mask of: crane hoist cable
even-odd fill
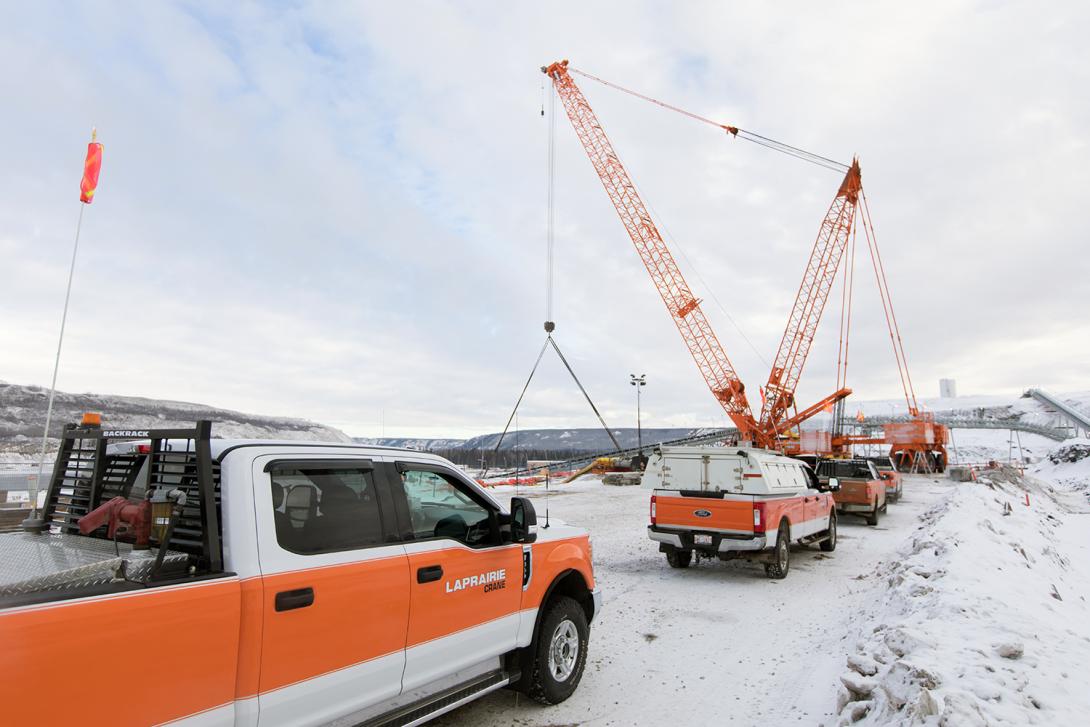
[[[608,81],[568,65],[567,70],[614,89],[707,124],[720,128],[735,137],[739,138],[840,173],[847,172],[851,165],[840,162],[733,125],[720,123],[708,118]]]
[[[556,326],[553,320],[555,245],[555,124],[556,94],[550,92],[546,174],[546,204],[545,317],[544,327],[546,338],[493,451],[493,462],[495,462],[503,442],[517,414],[522,401],[547,349],[551,346],[581,392],[618,452],[623,449],[553,337]],[[544,86],[543,82],[541,116],[545,117]],[[487,475],[487,465],[480,477]]]

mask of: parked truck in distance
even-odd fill
[[[872,463],[862,458],[854,459],[826,459],[818,463],[817,474],[820,482],[828,482],[835,479],[839,484],[839,489],[834,495],[837,512],[863,517],[868,525],[874,526],[878,524],[879,515],[887,509],[886,480],[882,479]]]
[[[538,532],[531,501],[516,496],[507,509],[443,458],[423,452],[337,443],[211,440],[211,422],[200,422],[195,429],[118,431],[91,425],[67,427],[40,521],[27,523],[28,532],[0,534],[0,671],[5,680],[5,724],[189,724],[212,725],[419,724],[501,687],[513,687],[548,705],[568,698],[579,684],[586,663],[590,623],[600,612],[587,532],[560,524]]]
[[[879,476],[885,483],[887,501],[892,502],[899,501],[903,492],[903,474],[897,470],[891,458],[887,455],[866,457],[874,466]]]
[[[678,446],[655,448],[642,477],[642,486],[650,491],[648,538],[656,542],[672,568],[687,568],[694,557],[720,559],[749,558],[764,563],[767,576],[778,579],[786,577],[790,567],[790,543],[819,543],[822,551],[834,551],[837,539],[837,516],[832,494],[839,488],[835,480],[821,483],[803,462],[760,449],[718,447]]]

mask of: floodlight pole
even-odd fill
[[[639,454],[642,455],[642,435],[641,412],[641,388],[646,385],[646,375],[641,373],[638,377],[634,374],[630,374],[630,384],[636,388],[637,398],[637,420],[638,448]]]

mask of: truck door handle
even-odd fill
[[[443,574],[443,568],[439,565],[434,565],[432,566],[422,567],[417,570],[417,581],[421,584],[439,580]]]
[[[279,612],[307,607],[313,604],[314,600],[314,592],[312,587],[280,592],[275,595],[275,610]]]

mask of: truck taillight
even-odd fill
[[[754,532],[761,533],[765,532],[765,503],[761,502],[755,502],[753,506],[753,526]]]
[[[649,513],[651,525],[657,525],[656,514],[656,496],[652,495],[650,499]]]

